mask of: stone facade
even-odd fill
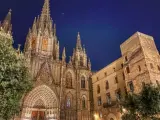
[[[119,107],[118,102],[122,97],[124,97],[127,92],[133,92],[138,93],[141,89],[143,84],[149,84],[151,83],[156,84],[160,82],[160,57],[154,41],[153,37],[150,36],[139,32],[136,32],[136,33],[123,43],[120,45],[122,57],[95,73],[92,77],[93,92],[94,104],[94,110],[95,114],[97,113],[99,117],[105,120],[120,120],[121,116]]]
[[[62,120],[90,120],[90,109],[89,86],[89,82],[91,74],[91,64],[88,58],[84,47],[82,47],[81,42],[80,34],[78,32],[77,38],[77,42],[76,47],[73,52],[73,54],[70,58],[68,64],[66,61],[66,52],[64,47],[61,59],[60,58],[60,54],[59,49],[60,47],[58,39],[56,35],[56,25],[54,25],[50,16],[49,4],[49,0],[45,0],[41,15],[37,18],[35,18],[32,29],[30,29],[26,40],[24,53],[27,61],[28,66],[32,75],[34,82],[34,88],[24,97],[22,105],[23,107],[21,117],[22,120],[28,120],[40,118],[40,119],[55,120],[61,119]]]
[[[23,97],[21,104],[22,108],[21,115],[15,119],[18,120],[38,120],[36,119],[45,120],[43,119],[52,120],[93,120],[94,118],[99,118],[103,120],[120,120],[121,116],[118,101],[125,96],[127,92],[133,92],[138,93],[141,89],[143,84],[148,83],[156,84],[160,82],[160,57],[152,36],[137,32],[124,42],[120,46],[122,56],[104,68],[93,74],[91,71],[91,63],[87,55],[84,47],[82,47],[80,35],[78,32],[76,46],[73,50],[73,55],[69,57],[69,62],[66,62],[66,49],[64,48],[61,58],[59,49],[60,47],[58,39],[56,35],[56,25],[54,25],[50,16],[49,0],[45,0],[41,15],[35,18],[32,28],[30,29],[26,39],[24,51],[24,55],[26,59],[26,63],[30,71],[33,82],[33,89]],[[4,21],[0,25],[0,38],[7,38],[11,42],[13,42],[12,36],[11,11],[9,11]],[[20,53],[20,45],[17,52]]]

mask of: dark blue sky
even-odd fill
[[[75,47],[76,41],[77,32],[79,31],[81,35],[82,43],[85,44],[88,55],[91,59],[92,65],[93,70],[98,70],[104,67],[116,59],[120,57],[120,44],[137,31],[152,35],[155,39],[156,44],[159,50],[160,48],[160,0],[50,0],[51,13],[52,19],[56,22],[57,26],[57,33],[60,44],[61,49],[66,45],[67,56],[71,56],[73,47]],[[13,33],[15,44],[24,44],[26,36],[28,30],[32,25],[34,18],[41,13],[42,5],[43,7],[44,0],[1,0],[0,7],[0,20],[3,20],[10,7],[12,10],[12,15]]]

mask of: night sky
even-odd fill
[[[108,64],[112,62],[121,56],[120,51],[120,44],[128,38],[137,31],[138,31],[154,36],[157,47],[160,51],[160,0],[50,0],[51,14],[52,17],[57,26],[57,35],[60,42],[60,48],[66,47],[67,56],[71,55],[76,43],[77,32],[80,32],[82,41],[85,45],[88,56],[91,58],[92,66],[92,70],[98,70],[104,67]],[[12,9],[12,21],[13,27],[14,45],[16,48],[18,43],[23,45],[26,39],[25,39],[29,29],[32,25],[34,18],[38,16],[41,12],[44,0],[0,0],[0,20],[2,21],[10,8]]]

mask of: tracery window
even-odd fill
[[[84,96],[82,99],[82,108],[85,109],[86,107],[86,101]]]
[[[69,72],[66,77],[66,87],[68,88],[72,88],[72,74]]]
[[[85,88],[85,77],[83,75],[81,78],[81,88]]]
[[[70,97],[68,97],[66,103],[66,107],[69,108],[71,107],[71,101]]]

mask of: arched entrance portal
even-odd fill
[[[57,120],[59,115],[58,108],[58,100],[56,95],[48,86],[44,85],[34,88],[25,98],[23,107],[22,116],[22,120]]]

